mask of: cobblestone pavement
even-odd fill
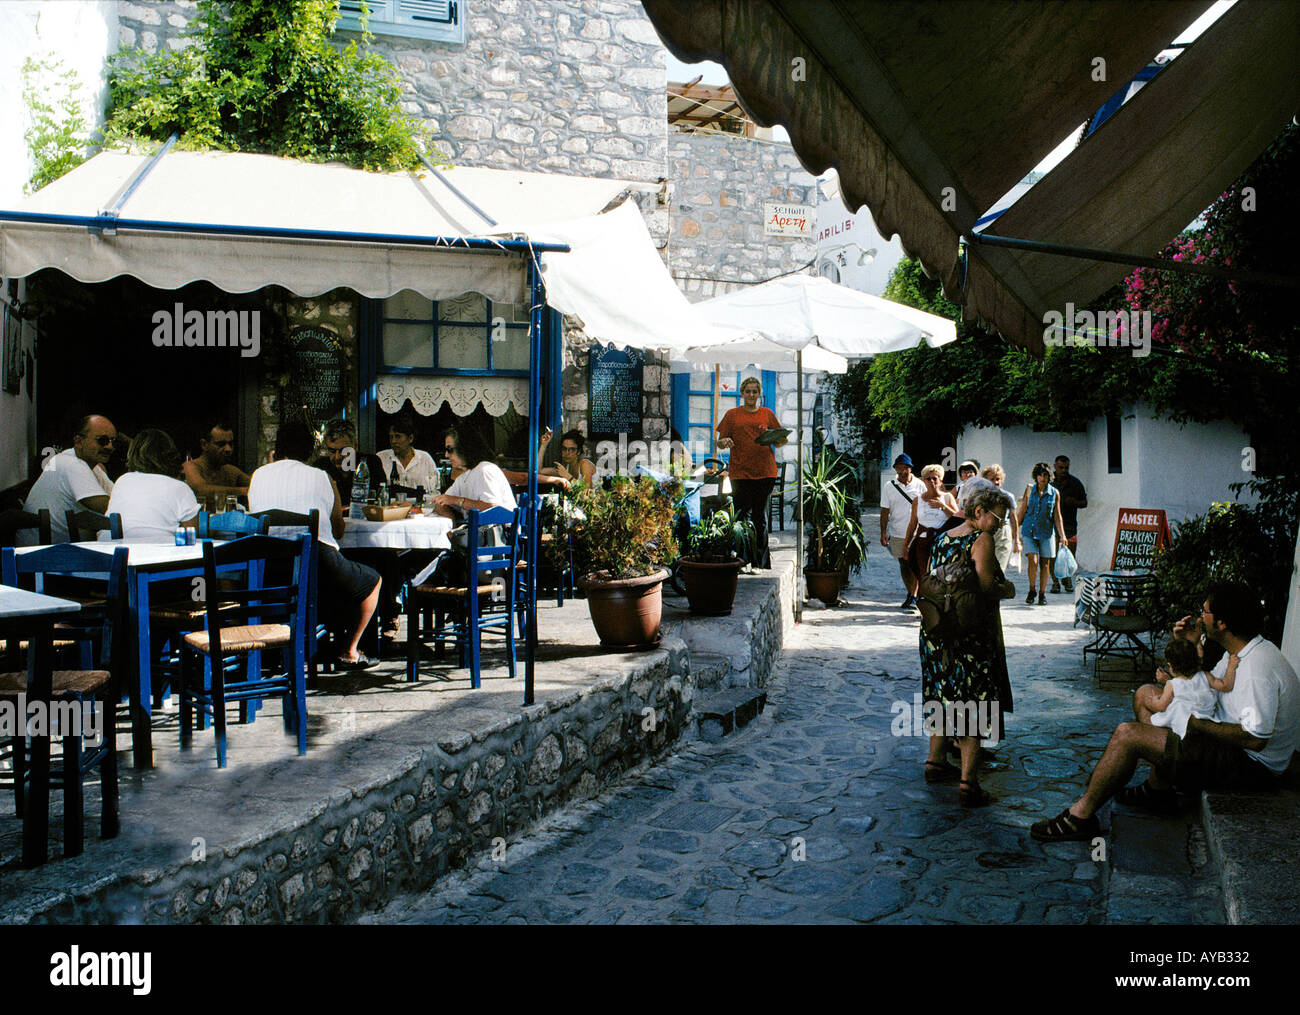
[[[837,608],[809,604],[773,679],[764,716],[718,744],[691,743],[617,790],[560,813],[430,892],[402,897],[364,921],[374,923],[1124,923],[1224,923],[1217,872],[1209,865],[1197,814],[1157,819],[1117,808],[1104,810],[1102,843],[1037,844],[1028,833],[1030,823],[1057,813],[1075,798],[1115,724],[1130,717],[1127,684],[1096,686],[1080,660],[1085,631],[1073,628],[1070,596],[1049,597],[1048,607],[1024,606],[1025,579],[1013,574],[1023,596],[1003,603],[1004,633],[1015,700],[1005,739],[985,765],[981,779],[997,802],[979,811],[959,808],[956,785],[928,785],[922,780],[926,738],[891,734],[894,702],[911,704],[920,687],[916,616],[898,609],[902,589],[894,562],[877,546]]]

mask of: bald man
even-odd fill
[[[115,426],[104,416],[90,415],[83,418],[73,439],[73,446],[43,462],[41,474],[33,486],[23,508],[32,514],[46,508],[50,511],[53,542],[66,542],[69,538],[65,517],[65,511],[91,510],[102,514],[106,512],[113,485],[104,467],[113,454],[118,438]],[[34,545],[38,540],[37,529],[19,531],[17,541],[22,545]]]

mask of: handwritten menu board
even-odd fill
[[[589,434],[628,434],[630,438],[641,436],[642,411],[643,367],[640,352],[636,350],[603,349],[594,347],[590,355],[589,420]]]
[[[1169,546],[1172,539],[1164,510],[1122,508],[1119,512],[1111,565],[1113,571],[1150,571],[1156,548]]]
[[[313,426],[338,414],[344,408],[344,360],[342,348],[337,335],[323,328],[298,328],[289,337],[289,363],[292,392],[286,410],[295,414],[305,411],[308,422]]]

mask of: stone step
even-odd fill
[[[697,700],[694,706],[701,738],[710,743],[716,743],[724,736],[747,725],[765,709],[767,696],[766,691],[752,688],[736,687],[717,692]]]
[[[1210,849],[1221,870],[1227,921],[1232,924],[1300,924],[1300,910],[1295,901],[1295,885],[1300,876],[1300,860],[1295,845],[1300,836],[1300,794],[1291,788],[1274,793],[1204,793],[1202,802],[1203,818]]]

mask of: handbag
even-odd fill
[[[917,603],[924,631],[937,639],[950,640],[971,632],[979,625],[985,607],[978,586],[978,579],[969,548],[964,548],[958,557],[936,567],[924,575],[919,581]]]
[[[1076,559],[1068,547],[1063,544],[1058,548],[1055,564],[1055,576],[1062,579],[1072,579],[1078,572],[1078,567]]]

